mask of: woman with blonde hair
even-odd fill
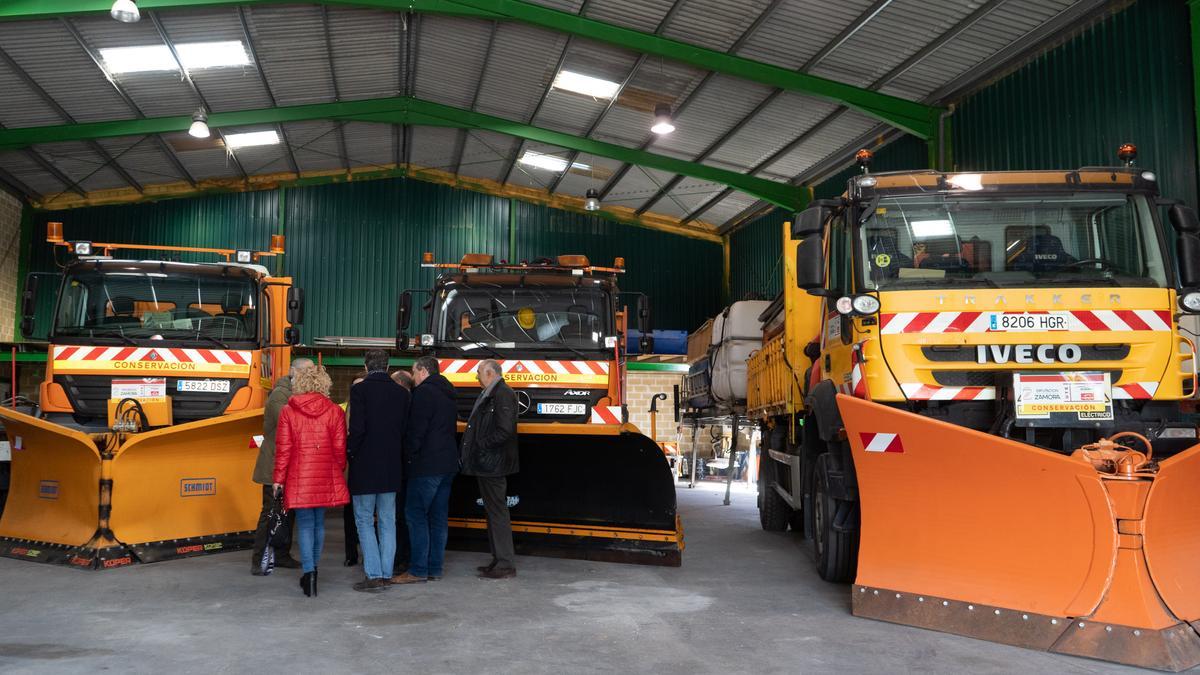
[[[327,397],[333,383],[322,366],[313,366],[297,372],[292,381],[293,395],[280,413],[277,432],[274,477],[274,489],[283,491],[285,508],[295,511],[297,532],[303,573],[299,583],[306,596],[318,595],[318,566],[324,541],[324,513],[326,508],[348,504],[350,498],[343,472],[346,465],[346,424],[342,409]]]

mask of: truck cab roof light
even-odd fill
[[[582,268],[590,266],[590,260],[584,255],[559,255],[557,258],[557,262],[558,266],[568,268]]]
[[[460,261],[460,266],[465,267],[490,267],[493,263],[493,256],[489,254],[469,253],[463,256]],[[432,258],[431,253],[429,258]]]

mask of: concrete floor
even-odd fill
[[[519,578],[500,582],[477,580],[472,569],[487,560],[486,554],[448,552],[446,580],[369,595],[349,589],[361,570],[343,568],[340,519],[329,520],[320,598],[303,598],[292,569],[261,579],[247,574],[248,554],[242,552],[92,573],[0,559],[0,673],[61,673],[110,671],[360,673],[380,672],[457,673],[701,672],[874,673],[1108,672],[1131,671],[1105,663],[1026,650],[851,617],[848,587],[823,583],[813,571],[806,544],[793,535],[760,531],[753,492],[736,492],[732,507],[721,506],[723,485],[708,483],[678,492],[688,540],[682,569],[519,557]]]

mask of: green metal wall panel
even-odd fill
[[[618,256],[626,258],[627,272],[620,280],[621,290],[646,293],[651,299],[653,326],[665,329],[692,330],[718,311],[721,305],[722,248],[720,244],[637,227],[622,225],[597,217],[517,202],[516,248],[512,255],[512,260],[531,260],[538,257],[551,257],[561,254],[585,254],[593,263],[608,265]],[[626,303],[632,308],[635,301],[631,298]]]
[[[201,197],[122,206],[96,207],[35,214],[21,257],[29,271],[57,272],[53,248],[43,241],[46,221],[62,220],[67,239],[173,245],[265,249],[271,234],[282,231],[287,237],[285,257],[266,263],[273,271],[291,276],[307,293],[307,310],[301,338],[307,343],[324,336],[393,336],[398,293],[406,289],[429,289],[435,272],[419,267],[422,252],[433,252],[438,261],[455,261],[468,252],[492,253],[499,259],[514,260],[581,252],[599,264],[610,264],[615,256],[623,256],[630,262],[621,288],[651,295],[657,328],[692,329],[720,308],[721,245],[713,243],[416,180],[393,179]],[[167,255],[149,251],[140,256],[151,259],[214,260],[213,255]],[[39,328],[48,325],[49,303],[39,311]],[[428,296],[415,295],[413,304],[419,308]],[[510,203],[516,208],[510,234]],[[67,257],[60,248],[58,261]]]
[[[925,169],[929,167],[928,145],[924,140],[908,135],[904,135],[877,150],[869,170],[874,173]],[[819,199],[837,198],[846,191],[847,182],[853,177],[862,174],[858,166],[852,165],[831,177],[814,186],[814,198]]]
[[[1163,194],[1196,204],[1196,139],[1188,8],[1182,0],[1142,0],[1096,24],[1008,76],[963,101],[952,118],[954,159],[957,170],[1055,169],[1117,164],[1116,149],[1123,141],[1138,144],[1140,155],[1136,164],[1158,173]]]

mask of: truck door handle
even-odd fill
[[[831,358],[829,354],[826,354],[824,358],[824,369],[827,374],[831,369]]]

